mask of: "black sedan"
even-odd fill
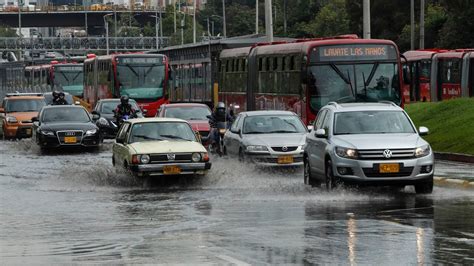
[[[80,106],[66,105],[60,106],[47,106],[42,109],[37,117],[33,117],[33,138],[42,149],[61,147],[98,147],[103,141],[102,133],[96,125],[94,120],[98,118],[97,116],[91,116],[84,107]]]
[[[118,130],[118,126],[116,123],[114,116],[114,111],[120,103],[120,99],[114,99],[103,99],[98,101],[94,109],[93,114],[97,114],[101,117],[98,121],[98,125],[100,125],[103,130],[105,138],[115,138],[116,134]],[[129,102],[133,108],[137,111],[136,115],[138,119],[143,117],[143,115],[140,108],[134,99],[130,99]]]

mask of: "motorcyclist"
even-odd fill
[[[64,92],[61,92],[55,91],[51,94],[53,95],[53,100],[52,105],[68,105],[68,103],[65,99],[65,95]]]
[[[210,133],[210,137],[211,143],[216,143],[214,142],[219,141],[219,131],[216,125],[220,122],[226,122],[227,127],[228,129],[233,120],[232,116],[228,113],[227,113],[225,105],[223,102],[219,102],[210,117],[209,122],[211,128]]]
[[[122,122],[124,117],[127,116],[130,118],[136,117],[136,111],[129,102],[129,98],[127,95],[123,95],[120,99],[120,105],[119,103],[114,111],[114,116],[118,126]]]

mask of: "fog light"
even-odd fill
[[[352,169],[348,167],[337,167],[338,173],[341,175],[349,175],[353,174]]]
[[[433,167],[431,166],[433,165],[425,165],[427,166],[422,166],[421,169],[421,171],[419,172],[424,173],[429,173],[431,172]]]

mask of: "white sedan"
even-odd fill
[[[180,175],[205,175],[211,166],[208,154],[206,150],[200,142],[199,135],[194,132],[189,124],[185,121],[180,119],[162,118],[141,118],[125,121],[119,130],[113,148],[113,156],[112,161],[113,165],[118,165],[124,167],[134,175],[141,177],[147,176]]]

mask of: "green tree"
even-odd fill
[[[452,1],[445,1],[444,4],[448,13],[446,21],[441,28],[437,45],[444,48],[465,48],[474,47],[474,0],[454,0]]]
[[[0,25],[0,37],[18,37],[18,36],[15,30],[7,26]]]
[[[316,16],[312,22],[307,26],[310,31],[310,35],[317,37],[331,36],[350,33],[349,26],[349,17],[346,11],[345,0],[333,0],[321,8],[320,12]]]

